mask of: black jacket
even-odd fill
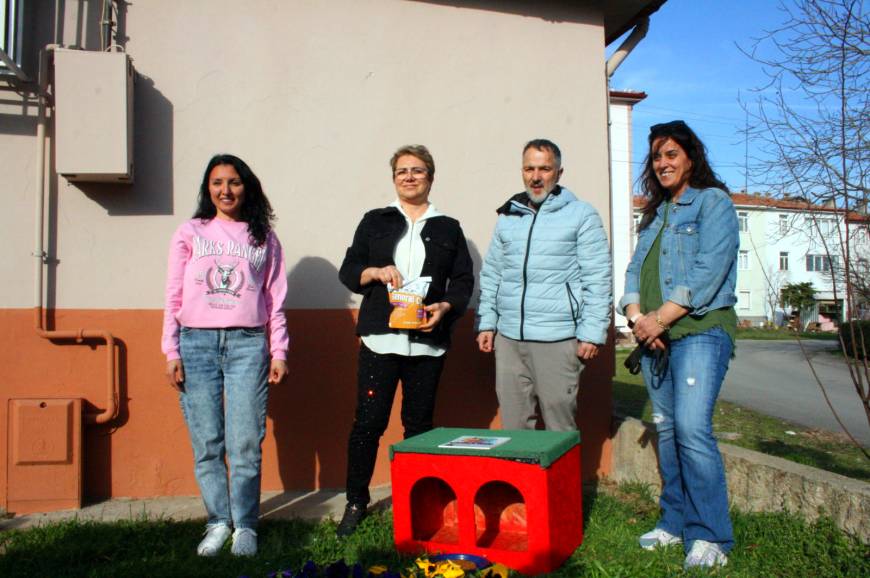
[[[367,212],[356,229],[352,245],[348,248],[339,272],[339,279],[349,290],[363,295],[357,326],[357,335],[396,333],[400,331],[387,327],[391,309],[385,284],[377,282],[360,286],[360,275],[366,268],[395,265],[393,257],[395,246],[406,230],[405,218],[396,207],[387,207]],[[431,333],[409,331],[410,340],[445,346],[449,345],[451,325],[465,312],[474,287],[473,267],[465,238],[458,221],[445,215],[428,218],[420,234],[427,254],[420,276],[432,276],[432,281],[423,303],[428,304],[444,301],[451,303],[451,309]]]

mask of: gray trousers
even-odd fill
[[[572,431],[577,429],[576,420],[578,381],[584,366],[577,356],[577,342],[574,338],[562,341],[545,343],[513,340],[497,334],[495,338],[496,378],[496,390],[500,407],[503,429],[536,429],[536,406],[539,405],[545,428],[554,431]]]

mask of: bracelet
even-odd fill
[[[637,320],[643,316],[641,313],[636,313],[635,315],[631,317],[628,321],[628,326],[629,328],[633,328],[637,321]]]
[[[667,331],[669,330],[669,326],[662,321],[660,315],[660,314],[657,310],[656,313],[655,320],[657,324],[663,331]]]

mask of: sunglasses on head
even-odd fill
[[[678,131],[686,131],[690,130],[686,123],[681,120],[676,120],[665,123],[655,124],[650,127],[650,135],[661,134],[669,134]]]

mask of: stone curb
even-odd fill
[[[26,514],[9,518],[0,519],[0,531],[29,528],[42,525],[67,521],[80,521],[111,522],[125,520],[135,521],[150,520],[171,520],[175,521],[202,520],[207,516],[200,496],[190,496],[157,497],[144,499],[116,498],[85,506],[77,510],[64,510],[42,513]],[[287,519],[298,518],[318,520],[330,517],[336,520],[340,519],[346,503],[344,492],[336,490],[316,490],[307,492],[299,491],[282,492],[266,491],[261,493],[260,519]],[[391,504],[391,493],[389,484],[371,488],[372,503],[370,509],[388,508]]]
[[[747,449],[719,442],[719,448],[724,458],[730,503],[743,511],[792,512],[812,521],[824,514],[831,517],[839,528],[855,536],[865,544],[870,544],[870,483],[865,482]],[[612,431],[612,454],[613,466],[609,478],[617,482],[639,482],[650,485],[657,494],[661,486],[656,453],[656,433],[653,425],[630,417],[614,416]]]

